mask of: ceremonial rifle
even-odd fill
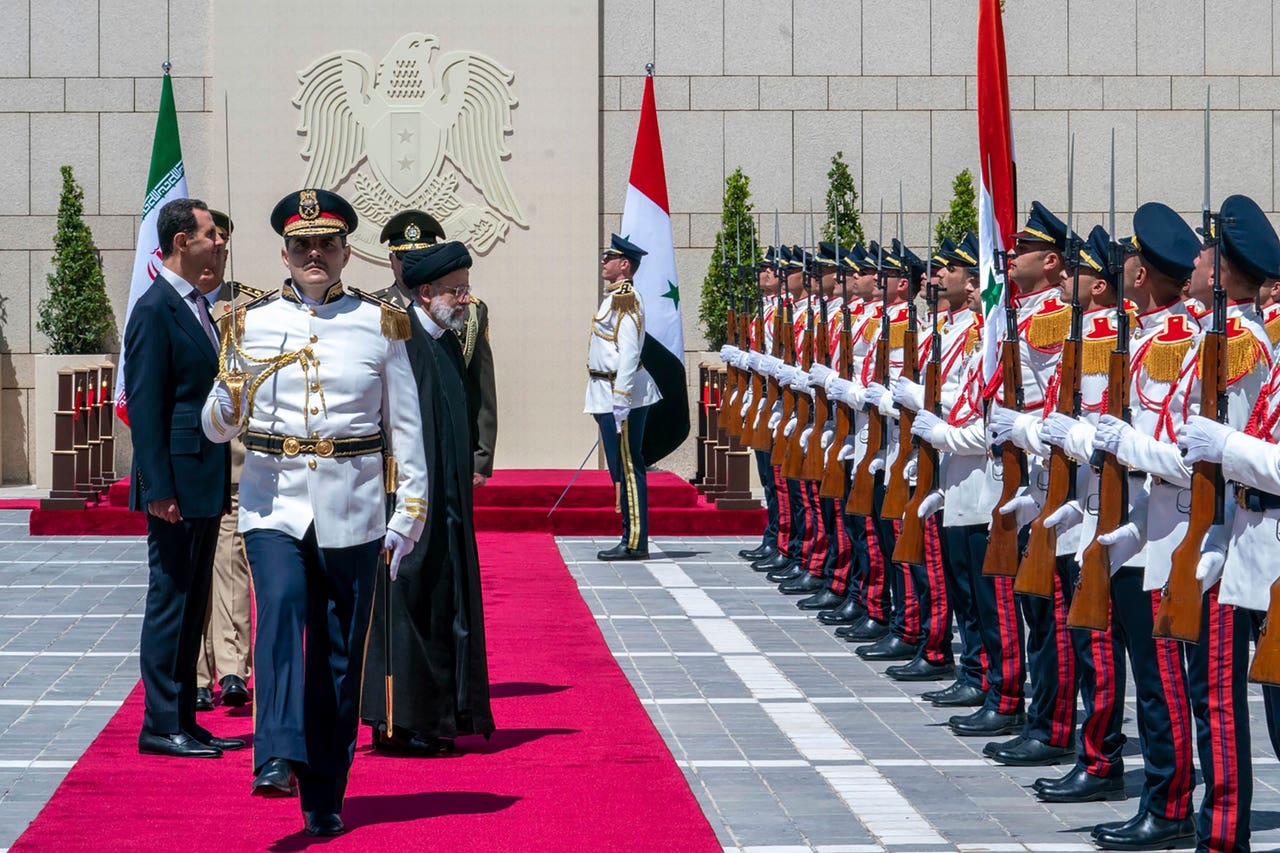
[[[985,576],[1016,576],[1019,558],[1018,538],[1019,530],[1016,513],[1001,514],[1000,508],[1016,497],[1018,490],[1027,484],[1028,473],[1025,453],[1010,440],[1004,442],[997,450],[1001,459],[1002,490],[992,514],[988,544],[982,571]],[[1014,411],[1022,411],[1025,401],[1023,388],[1017,311],[1013,301],[1013,282],[1008,278],[1007,253],[997,252],[996,263],[1004,282],[1005,339],[1001,347],[1000,364],[1002,380],[1002,399],[1007,406],[1012,401]]]
[[[855,470],[846,511],[851,514],[869,516],[873,514],[874,474],[870,467],[883,449],[885,438],[885,416],[874,406],[867,411],[868,419],[867,445],[865,454]],[[880,223],[880,240],[877,253],[877,282],[882,291],[882,311],[879,320],[879,335],[874,352],[875,361],[873,380],[882,384],[887,379],[889,351],[888,293],[883,266],[883,200],[881,200]]]
[[[1187,531],[1172,555],[1170,570],[1155,619],[1153,637],[1196,643],[1200,641],[1202,622],[1202,593],[1199,580],[1195,577],[1205,537],[1212,525],[1223,523],[1225,486],[1220,463],[1200,462],[1193,464],[1190,488],[1191,496]],[[1209,103],[1206,93],[1205,128],[1205,192],[1202,210],[1203,229],[1214,250],[1214,277],[1211,326],[1202,337],[1199,354],[1201,383],[1199,415],[1224,424],[1227,414],[1227,337],[1226,294],[1221,282],[1221,216],[1210,211]]]
[[[786,365],[794,367],[796,363],[796,355],[793,312],[793,302],[787,280],[789,275],[780,279],[780,296],[779,313],[783,316],[779,331],[782,337],[781,358]],[[782,401],[781,417],[773,434],[773,448],[770,463],[781,467],[785,462],[788,446],[785,428],[791,417],[795,414],[797,398],[796,392],[789,385],[783,386],[779,383],[780,394]]]
[[[778,403],[780,387],[776,377],[770,375],[763,381],[766,387],[765,404],[756,422],[752,445],[755,449],[765,452],[771,452],[773,447],[773,431],[768,427],[774,406]],[[781,340],[783,315],[782,304],[782,289],[780,284],[774,307],[773,332],[770,353],[773,358],[781,359],[783,353]],[[781,258],[779,242],[779,231],[778,214],[775,208],[775,229],[773,270],[776,283],[781,281]]]
[[[852,430],[852,414],[847,405],[831,404],[834,409],[834,430],[833,439],[824,456],[825,467],[819,490],[820,498],[843,499],[848,489],[849,481],[846,461],[836,458]],[[838,227],[838,204],[835,211],[835,222],[837,269],[836,273],[842,296],[842,326],[840,334],[840,359],[837,368],[840,378],[848,380],[851,370],[851,354],[852,346],[851,313],[847,290],[847,277],[840,245],[840,233]]]
[[[910,431],[916,414],[907,407],[900,407],[899,417],[898,453],[886,477],[886,491],[881,512],[882,517],[888,519],[901,519],[912,495],[907,471],[911,458],[914,437]],[[907,329],[904,337],[901,375],[913,382],[919,383],[918,320],[915,301],[912,294],[911,279],[920,272],[907,263],[908,279],[907,302]],[[903,235],[902,190],[900,182],[899,233]],[[930,247],[929,271],[931,267],[932,246]],[[903,241],[905,256],[905,239],[900,237]]]
[[[722,230],[719,241],[722,264],[722,273],[727,292],[726,337],[730,345],[741,348],[737,305],[736,280],[737,267],[730,265],[727,255],[727,221],[722,221]],[[721,421],[730,437],[737,434],[736,419],[730,415],[737,406],[740,398],[734,395],[731,390],[720,402],[721,410]],[[727,377],[726,382],[726,389],[738,389],[739,369],[731,364],[726,364]]]
[[[831,416],[831,406],[824,386],[818,384],[814,389],[814,409],[813,426],[805,449],[802,478],[807,481],[818,482],[824,478],[825,456],[821,441],[827,421]],[[810,310],[813,332],[810,341],[810,370],[815,362],[827,365],[830,358],[828,331],[828,308],[823,280],[825,276],[820,267],[817,270],[817,295],[820,305],[819,316],[814,316],[811,299]],[[816,236],[811,203],[810,218],[810,233],[816,247]],[[835,247],[836,262],[839,263],[839,239],[837,231]]]
[[[1249,680],[1257,683],[1280,686],[1280,579],[1276,579],[1270,587],[1270,602],[1259,638],[1256,642],[1255,654],[1248,675]]]
[[[1044,503],[1038,516],[1031,522],[1027,544],[1020,562],[1014,588],[1015,592],[1053,599],[1056,568],[1057,528],[1046,525],[1045,520],[1066,503],[1076,499],[1077,465],[1064,449],[1051,445],[1048,463],[1049,478]],[[1074,134],[1070,141],[1068,176],[1067,236],[1064,256],[1074,261],[1070,331],[1064,345],[1059,366],[1057,412],[1077,418],[1081,413],[1082,313],[1080,301],[1080,245],[1078,236],[1072,228],[1074,171]]]
[[[925,520],[919,517],[919,510],[926,496],[940,485],[940,461],[937,449],[926,441],[914,441],[917,451],[917,471],[915,488],[904,510],[901,530],[891,557],[892,561],[923,565],[925,560]],[[942,347],[939,326],[939,302],[941,288],[932,284],[933,245],[930,241],[926,263],[925,285],[931,323],[930,356],[925,369],[924,407],[936,416],[941,416]],[[903,425],[902,434],[910,436],[910,426]],[[933,233],[932,217],[930,217],[929,234]],[[908,410],[904,406],[902,410],[905,415]]]
[[[783,468],[784,478],[803,479],[805,449],[800,440],[805,429],[809,427],[812,415],[812,400],[807,390],[796,390],[794,394],[796,427],[788,438]],[[805,317],[805,345],[802,352],[796,355],[801,370],[806,373],[812,368],[814,348],[812,272],[807,238],[803,236],[804,228],[802,219],[802,282],[806,296]]]
[[[744,367],[739,370],[737,394],[738,405],[733,421],[735,425],[737,437],[742,444],[748,443],[753,425],[747,422],[753,407],[759,401],[759,396],[753,393],[755,373]],[[751,352],[751,344],[754,307],[756,300],[749,300],[746,293],[753,286],[747,278],[741,296],[743,309],[740,313],[739,322],[739,332],[740,348],[745,352]],[[755,261],[754,227],[752,231],[749,258],[751,262],[746,275],[755,276],[757,268]],[[740,246],[739,244],[739,278],[745,278],[741,265]]]
[[[765,404],[767,396],[768,380],[763,371],[749,371],[752,388],[752,402],[750,411],[744,408],[744,443],[756,450],[766,450],[767,446],[760,446],[759,431],[762,419],[767,423],[768,415],[764,413],[769,408]],[[756,276],[755,291],[755,300],[757,308],[754,324],[756,345],[761,355],[765,353],[766,342],[765,327],[765,298],[759,283],[759,276],[762,266],[758,257],[754,231],[753,230],[751,254],[753,272]]]

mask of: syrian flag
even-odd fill
[[[1005,249],[1005,237],[1014,233],[1016,183],[1005,48],[999,0],[980,0],[977,36],[977,103],[981,176],[979,207],[980,278],[985,319],[983,341],[983,386],[987,397],[993,394],[998,381],[1000,346],[1006,335],[1004,304],[1005,282],[997,270],[996,255]]]
[[[646,424],[643,449],[646,465],[652,465],[676,449],[688,436],[690,425],[684,360],[683,326],[679,307],[680,301],[663,158],[655,102],[652,75],[646,79],[635,147],[620,230],[620,234],[646,251],[633,282],[643,307],[645,332],[641,361],[657,385],[663,399],[651,408]]]
[[[182,157],[171,78],[166,70],[163,81],[146,192],[144,197],[131,283],[125,318],[125,329],[133,307],[137,300],[153,282],[161,269],[161,258],[157,228],[158,211],[170,200],[189,196]],[[116,374],[115,409],[117,417],[127,424],[126,393],[124,386],[124,353],[122,348]]]

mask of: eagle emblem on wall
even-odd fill
[[[505,173],[506,136],[512,133],[512,110],[518,103],[511,93],[513,74],[491,58],[473,51],[457,50],[433,57],[439,43],[434,35],[412,33],[401,37],[378,64],[361,51],[342,50],[320,57],[298,75],[300,86],[292,102],[300,111],[301,155],[307,166],[303,185],[342,191],[361,215],[360,229],[350,238],[353,249],[372,260],[385,261],[386,252],[376,239],[386,220],[403,209],[415,208],[430,212],[442,225],[446,233],[482,255],[507,235],[510,225],[527,226],[526,218]]]

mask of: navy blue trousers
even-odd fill
[[[771,453],[767,451],[755,450],[754,455],[758,476],[763,489],[767,520],[765,529],[762,535],[761,546],[777,550],[780,524],[779,505],[777,490],[778,486],[771,461]]]
[[[1027,628],[1026,646],[1027,666],[1031,689],[1027,711],[1026,736],[1057,747],[1072,746],[1075,727],[1076,683],[1076,660],[1066,623],[1073,583],[1073,574],[1079,571],[1072,556],[1060,556],[1056,559],[1053,599],[1047,599],[1034,596],[1017,596]]]
[[[647,479],[642,449],[644,430],[649,407],[633,408],[623,423],[622,432],[618,434],[612,414],[595,414],[608,469],[615,487],[620,486],[620,506],[623,524],[621,544],[632,550],[647,550]]]
[[[945,577],[948,601],[957,621],[961,641],[960,664],[956,680],[987,690],[987,659],[978,612],[975,589],[980,577],[987,536],[986,525],[940,527]]]
[[[372,605],[372,592],[382,544],[380,539],[348,548],[320,548],[312,526],[301,540],[275,530],[251,530],[243,537],[254,584],[257,612],[254,653],[256,664],[254,758],[255,772],[272,757],[296,762],[303,811],[340,812],[356,742],[364,647]]]
[[[1075,653],[1077,684],[1081,707],[1080,749],[1076,764],[1085,772],[1098,778],[1109,778],[1123,771],[1122,751],[1127,740],[1121,729],[1123,721],[1126,671],[1123,627],[1115,617],[1116,608],[1112,606],[1108,627],[1105,631],[1069,630],[1070,641]],[[1079,576],[1079,565],[1074,563],[1070,591],[1072,595]]]

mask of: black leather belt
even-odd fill
[[[381,452],[384,447],[382,434],[342,438],[303,438],[253,431],[247,431],[243,441],[247,450],[290,457],[301,455],[314,455],[326,458],[359,456]]]
[[[1270,510],[1280,509],[1280,496],[1255,489],[1237,485],[1235,492],[1235,499],[1238,506],[1243,509],[1255,512],[1266,512]]]
[[[589,367],[588,372],[590,378],[607,380],[612,381],[616,378],[616,371],[603,371],[591,369]]]

